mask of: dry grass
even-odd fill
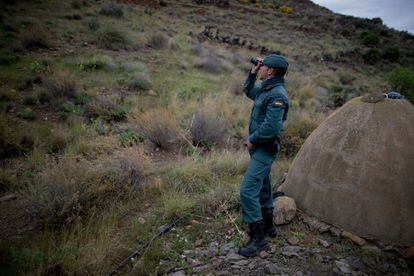
[[[191,120],[191,123],[189,128],[193,145],[203,147],[210,150],[213,146],[217,147],[223,145],[225,133],[227,128],[222,120],[213,113],[206,110],[200,110],[194,114]]]
[[[42,225],[56,227],[60,227],[74,222],[83,218],[95,208],[104,208],[110,205],[111,201],[115,198],[121,198],[126,195],[139,188],[145,178],[147,169],[149,165],[149,161],[142,151],[137,149],[134,149],[127,152],[120,152],[116,154],[116,158],[94,162],[75,156],[67,155],[55,160],[52,159],[48,161],[45,168],[27,189],[21,191],[22,203],[25,211],[31,219]]]
[[[41,25],[37,23],[35,23],[27,28],[23,33],[21,38],[21,42],[23,47],[30,50],[43,49],[49,49],[54,47],[55,45],[52,35],[49,30],[48,30]]]
[[[169,113],[171,112],[166,109],[162,108],[158,108],[145,112],[141,114],[135,114],[133,121],[137,124],[139,132],[143,134],[144,138],[150,141],[158,147],[165,150],[171,150],[175,149],[182,144],[183,139],[183,135],[181,130],[178,125],[178,123],[173,114]]]

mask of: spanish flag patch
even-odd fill
[[[280,107],[278,106],[283,106],[283,103],[278,101],[276,101],[275,104],[275,106]]]

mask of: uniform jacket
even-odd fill
[[[257,147],[255,156],[266,161],[273,161],[275,155],[274,153],[266,154],[266,151],[263,151],[261,146],[268,144],[272,144],[283,133],[283,123],[287,118],[289,106],[289,101],[287,93],[284,87],[284,78],[279,76],[274,76],[263,81],[260,85],[256,85],[256,74],[249,73],[249,74],[243,85],[243,91],[246,95],[248,97],[254,101],[249,124],[249,141]]]

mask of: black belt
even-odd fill
[[[278,136],[275,140],[263,143],[259,143],[255,144],[257,146],[255,147],[260,147],[264,149],[269,152],[274,153],[276,153],[280,151],[280,139]]]

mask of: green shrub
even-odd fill
[[[123,104],[121,98],[115,97],[103,96],[105,97],[100,97],[88,103],[85,107],[85,112],[88,117],[95,119],[99,118],[107,122],[115,121],[116,122],[122,121],[126,119],[126,115],[128,111],[128,107]]]
[[[18,114],[20,118],[21,117],[23,119],[32,121],[36,119],[37,117],[37,113],[30,108],[26,108]]]
[[[361,33],[361,38],[364,45],[369,46],[374,46],[379,44],[380,43],[380,39],[379,38],[377,35],[370,32],[365,31]]]
[[[168,39],[164,34],[160,33],[154,33],[156,34],[152,34],[149,39],[149,45],[155,49],[163,49],[167,47],[168,45]]]
[[[377,49],[370,49],[362,55],[362,57],[365,63],[372,64],[373,64],[377,63],[380,59],[381,55],[379,50]]]
[[[107,4],[106,4],[101,8],[100,13],[101,14],[108,16],[120,18],[121,17],[123,17],[123,11],[122,6],[119,5],[114,3],[109,3]]]
[[[295,156],[306,139],[311,133],[320,123],[321,120],[318,118],[314,118],[304,113],[293,113],[288,120],[284,129],[283,136],[281,142],[281,153],[286,157],[290,158]]]
[[[410,102],[414,104],[414,72],[412,69],[400,67],[401,68],[394,69],[390,74],[388,80],[392,87],[392,89],[401,92]]]
[[[96,31],[100,28],[100,24],[97,18],[93,18],[89,19],[86,23],[87,27],[92,31]]]
[[[28,95],[23,97],[23,104],[26,105],[35,105],[37,102],[37,97],[34,95]]]
[[[134,131],[128,128],[120,133],[119,136],[120,141],[122,146],[126,147],[130,147],[133,146],[139,142],[143,142],[143,137],[138,134]]]
[[[144,91],[148,90],[152,87],[152,83],[148,74],[141,73],[129,82],[128,87],[129,90],[132,91]]]
[[[382,54],[382,58],[386,59],[390,61],[395,62],[399,59],[400,55],[400,51],[398,47],[387,47]]]
[[[77,63],[78,68],[83,71],[108,70],[112,70],[116,69],[116,65],[113,61],[111,57],[107,56],[96,55],[91,57],[90,57],[83,60]]]
[[[0,65],[7,65],[5,66],[11,65],[19,61],[20,61],[20,57],[17,55],[11,52],[1,52],[0,55]]]

